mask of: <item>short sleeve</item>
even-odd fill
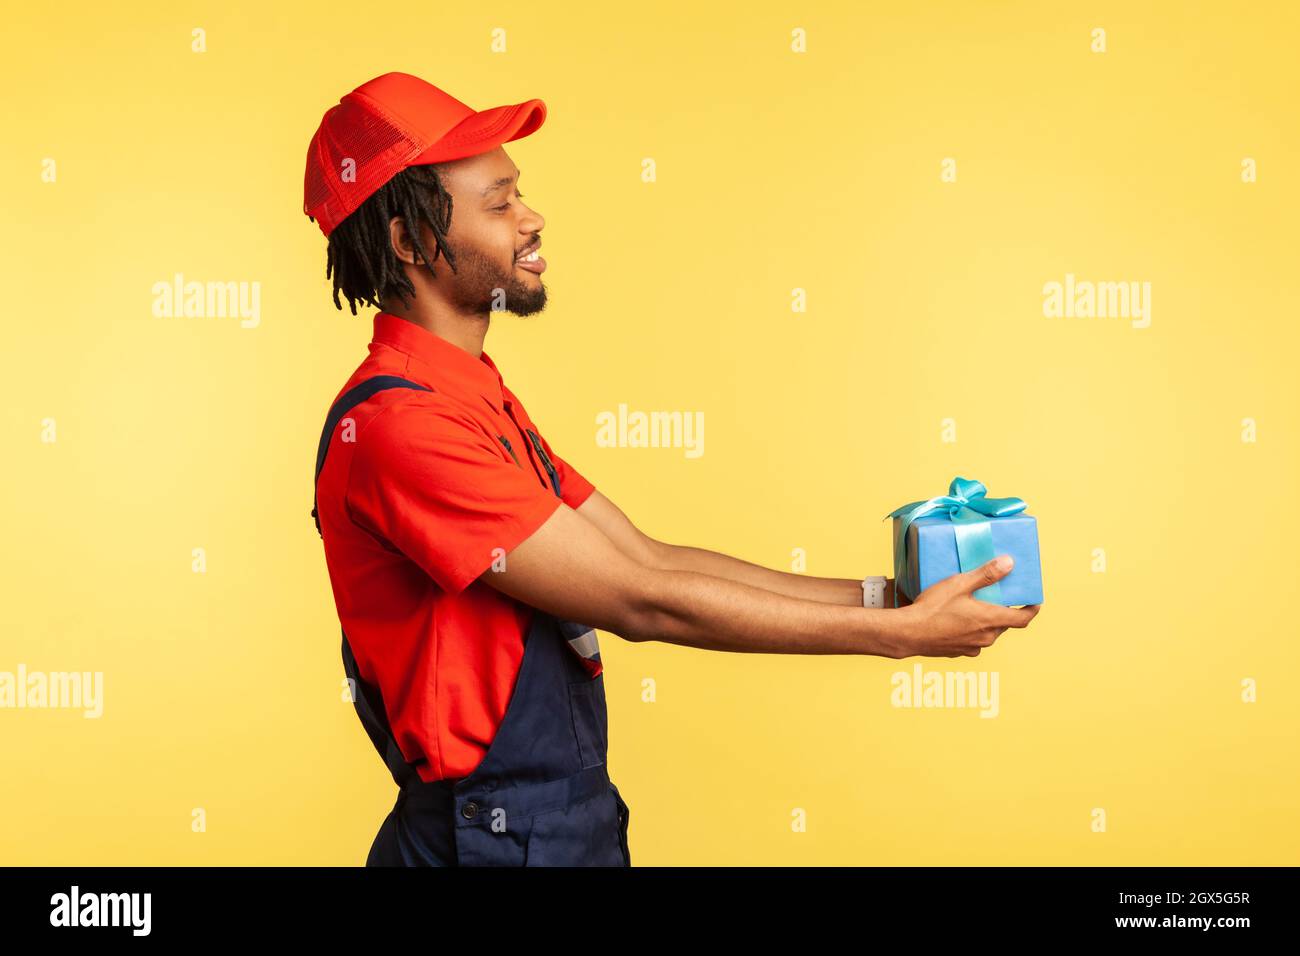
[[[591,494],[596,487],[575,468],[555,453],[547,441],[539,432],[538,436],[542,443],[559,476],[562,500],[571,508],[576,510]]]
[[[347,505],[353,521],[392,544],[425,571],[446,593],[457,594],[491,566],[495,559],[525,541],[559,507],[560,499],[511,461],[468,415],[437,394],[419,393],[387,407],[359,431],[347,485]]]

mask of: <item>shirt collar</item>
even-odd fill
[[[398,316],[381,311],[375,315],[372,342],[396,349],[416,361],[432,386],[461,397],[479,395],[500,414],[506,399],[506,391],[501,374],[488,354],[482,351],[477,359],[464,349],[426,329]]]

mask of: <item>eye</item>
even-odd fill
[[[509,208],[511,204],[507,203],[500,206],[492,207],[494,211],[503,211]],[[518,198],[523,198],[522,192],[517,192],[516,194]]]

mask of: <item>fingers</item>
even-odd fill
[[[1028,605],[1019,608],[1013,607],[1005,608],[1003,614],[999,615],[1000,619],[999,623],[1007,627],[1023,628],[1027,626],[1039,612],[1041,605]]]
[[[1014,564],[1012,557],[1004,554],[996,557],[978,568],[964,574],[963,590],[971,592],[995,583],[1010,573]]]
[[[1027,626],[1039,612],[1041,605],[1028,605],[1021,607],[1005,606],[982,600],[971,596],[970,600],[977,602],[982,620],[987,627],[995,627],[1002,628],[1015,627],[1019,628]]]

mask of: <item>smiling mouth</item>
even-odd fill
[[[545,271],[547,264],[545,259],[540,256],[540,243],[530,253],[524,256],[520,257],[516,260],[517,267],[535,274],[540,274]]]

